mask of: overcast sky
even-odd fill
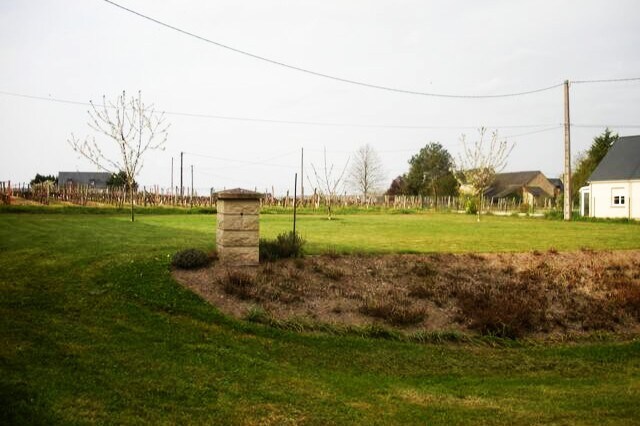
[[[343,124],[339,125],[286,124],[167,115],[171,125],[166,150],[149,154],[138,180],[142,185],[170,186],[172,156],[175,162],[174,184],[179,184],[179,152],[184,151],[185,170],[194,164],[195,186],[200,191],[236,187],[282,192],[293,188],[293,176],[300,166],[300,148],[305,149],[305,173],[321,163],[323,147],[339,169],[359,146],[369,142],[382,158],[388,180],[407,171],[409,158],[428,142],[438,141],[457,158],[461,133],[474,140],[481,125],[497,131],[515,144],[506,171],[540,170],[550,177],[560,176],[563,162],[563,93],[560,87],[530,95],[495,99],[449,99],[379,90],[327,79],[260,61],[159,26],[100,0],[0,0],[0,179],[27,183],[36,173],[56,174],[60,171],[89,171],[97,169],[74,152],[67,142],[70,134],[91,135],[85,106],[13,96],[6,93],[84,102],[115,98],[124,89],[131,95],[141,90],[146,101],[165,111],[256,119]],[[576,80],[640,77],[640,1],[333,1],[186,1],[116,0],[119,4],[203,37],[277,61],[337,77],[411,91],[463,95],[487,95],[527,91]],[[606,124],[623,135],[640,134],[640,81],[610,83],[571,85],[572,154],[585,149]]]

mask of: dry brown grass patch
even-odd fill
[[[250,271],[224,269],[217,264],[200,271],[173,271],[177,279],[227,312],[240,317],[257,304],[277,320],[306,317],[320,322],[367,326],[382,321],[407,332],[423,331],[432,332],[445,330],[513,337],[547,334],[564,335],[596,331],[632,332],[640,329],[640,251],[598,252],[585,250],[569,253],[550,250],[537,253],[396,255],[364,256],[333,255],[284,260],[263,264]]]

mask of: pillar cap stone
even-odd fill
[[[240,188],[231,189],[222,191],[216,193],[217,198],[221,200],[257,200],[264,197],[264,194]]]

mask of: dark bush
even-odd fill
[[[494,286],[488,285],[480,285],[475,288],[462,289],[458,294],[459,319],[468,323],[469,327],[485,334],[508,338],[517,338],[534,331],[543,329],[547,326],[546,313],[548,306],[544,288],[532,281],[523,281],[518,283],[506,282]]]
[[[211,259],[204,251],[197,249],[192,248],[190,249],[183,250],[174,254],[172,258],[172,265],[177,268],[182,269],[194,269],[204,267],[210,263]]]
[[[254,298],[256,298],[256,285],[255,280],[251,275],[236,271],[228,271],[224,277],[220,280],[224,291],[228,294],[235,296],[243,300]]]
[[[273,261],[286,258],[298,258],[303,257],[303,247],[305,240],[297,233],[290,232],[281,233],[275,240],[264,239],[260,239],[259,244],[259,257],[261,261]]]
[[[626,286],[619,288],[615,298],[617,302],[626,312],[632,316],[637,320],[640,320],[640,284],[634,283],[629,282]]]

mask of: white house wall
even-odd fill
[[[590,216],[604,218],[629,218],[640,219],[640,180],[628,181],[592,182],[590,185]],[[617,206],[613,205],[613,199],[612,195],[614,190],[622,189],[625,196],[625,204],[621,206]]]

